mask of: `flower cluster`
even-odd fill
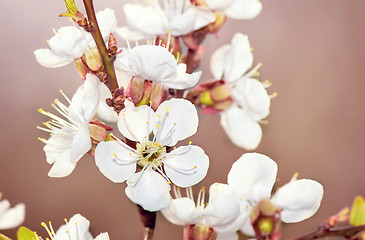
[[[196,201],[191,187],[202,181],[208,173],[209,158],[202,147],[182,142],[197,132],[199,120],[197,107],[203,113],[220,114],[222,127],[234,144],[247,150],[253,150],[258,147],[263,134],[260,124],[265,123],[270,111],[270,101],[275,94],[269,95],[266,89],[271,83],[257,80],[259,64],[253,67],[253,56],[247,35],[236,33],[231,42],[217,49],[212,56],[210,66],[214,80],[201,83],[202,71],[194,71],[199,67],[205,47],[201,45],[208,34],[216,34],[223,25],[226,18],[247,19],[256,17],[263,6],[258,0],[231,0],[227,1],[209,0],[155,0],[125,4],[124,9],[128,26],[117,27],[115,12],[108,8],[92,17],[94,13],[90,7],[86,7],[88,19],[77,8],[73,0],[65,0],[68,12],[61,15],[71,17],[73,24],[59,29],[48,42],[49,48],[36,50],[34,54],[38,62],[45,67],[59,67],[74,62],[83,82],[70,100],[62,90],[66,105],[57,99],[51,104],[57,114],[39,109],[40,113],[50,118],[40,129],[51,134],[48,139],[39,138],[45,145],[46,161],[52,165],[48,175],[52,177],[65,177],[72,173],[78,161],[87,154],[93,157],[96,165],[104,176],[115,183],[126,183],[125,194],[144,211],[151,213],[161,210],[164,216],[171,222],[185,227],[185,239],[237,239],[236,231],[240,230],[250,236],[279,238],[281,233],[280,222],[294,222],[301,221],[313,215],[319,207],[323,193],[322,185],[311,179],[293,180],[283,186],[270,198],[277,172],[277,164],[267,156],[256,153],[246,153],[231,166],[227,184],[215,183],[209,188],[209,199],[206,204],[205,189],[201,190]],[[89,222],[80,215],[76,215],[56,232],[50,227],[44,226],[52,239],[93,240],[88,230]],[[126,46],[118,46],[114,31],[126,40]],[[270,222],[271,230],[262,231],[262,221]],[[106,240],[110,237],[104,232],[94,240]],[[145,44],[136,42],[134,48],[129,41],[146,40]],[[181,192],[181,188],[187,188],[185,197]],[[119,131],[115,131],[110,125],[116,125]],[[169,194],[173,188],[175,199]]]

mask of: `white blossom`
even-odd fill
[[[65,218],[66,223],[59,228],[55,233],[50,222],[48,227],[43,221],[42,225],[46,230],[50,238],[54,240],[109,240],[109,236],[108,233],[101,233],[94,239],[89,231],[90,222],[86,218],[79,214],[75,214],[68,222]],[[43,239],[36,234],[37,240]]]
[[[54,68],[66,65],[74,61],[74,59],[80,58],[90,47],[94,47],[95,43],[90,33],[87,32],[82,28],[76,25],[62,27],[57,30],[53,29],[55,36],[51,37],[48,41],[49,48],[35,50],[34,52],[37,62],[43,66],[49,68]],[[105,10],[101,11],[96,14],[100,30],[105,41],[108,41],[109,34],[113,32],[116,27],[116,18],[113,10],[106,8]]]
[[[147,80],[159,82],[166,88],[185,89],[195,86],[199,80],[201,75],[201,71],[190,74],[186,73],[187,66],[183,63],[179,63],[172,53],[168,50],[169,44],[165,47],[153,44],[151,45],[138,45],[131,49],[124,49],[121,54],[119,54],[115,62],[115,67],[119,70],[124,72],[131,77],[141,77]]]
[[[116,141],[101,142],[97,147],[95,151],[95,156],[96,164],[102,173],[113,182],[122,182],[126,181],[128,185],[125,191],[128,197],[134,202],[142,206],[145,210],[152,211],[157,211],[168,206],[170,202],[169,187],[170,181],[178,186],[185,187],[193,185],[200,181],[205,177],[209,165],[209,161],[208,157],[200,147],[192,145],[178,147],[169,152],[167,151],[167,147],[173,147],[177,142],[195,134],[198,124],[198,119],[197,112],[194,106],[186,100],[180,99],[172,99],[162,103],[155,112],[147,105],[136,107],[131,103],[126,102],[126,107],[119,113],[118,127],[119,131],[127,138],[137,142],[136,150],[130,147],[122,141],[114,137]],[[136,172],[138,166],[140,171]]]
[[[262,9],[262,5],[260,1],[258,0],[205,0],[208,6],[212,9],[218,11],[222,11],[229,17],[235,19],[251,19],[255,17],[260,13]]]
[[[192,31],[197,30],[215,21],[216,18],[214,13],[209,8],[201,6],[196,6],[191,3],[190,0],[164,0],[162,4],[160,0],[153,0],[142,3],[138,2],[134,4],[125,4],[123,9],[126,16],[127,26],[119,28],[116,31],[120,36],[127,40],[151,39],[155,36],[162,35],[167,35],[171,29],[173,36],[179,36],[184,35]]]
[[[56,115],[41,109],[39,111],[43,114],[51,118],[53,120],[43,123],[48,128],[38,127],[40,129],[50,133],[51,135],[48,140],[41,138],[39,139],[46,144],[44,148],[48,164],[54,164],[48,174],[51,177],[61,177],[68,176],[72,172],[80,158],[91,149],[91,141],[88,126],[95,114],[97,109],[99,98],[99,93],[98,89],[99,79],[94,75],[88,74],[83,84],[77,90],[71,101],[61,90],[61,92],[70,105],[68,107],[56,99],[54,104],[51,104],[62,117]]]
[[[203,225],[214,230],[214,231],[218,233],[218,239],[225,240],[233,240],[238,239],[237,230],[239,230],[245,218],[249,213],[246,208],[239,200],[228,184],[215,183],[209,187],[209,201],[205,204],[205,190],[202,188],[195,203],[191,187],[186,189],[187,197],[182,197],[180,190],[175,188],[175,195],[177,198],[172,200],[170,206],[161,210],[162,213],[168,221],[174,224],[183,226],[192,225]]]
[[[270,199],[272,189],[276,180],[277,170],[277,164],[271,159],[264,155],[256,153],[246,153],[239,158],[233,165],[228,175],[228,184],[236,195],[243,201],[247,201],[247,206],[250,211],[260,200],[266,199]],[[279,188],[271,198],[271,202],[280,210],[281,220],[287,223],[299,222],[308,218],[315,214],[319,207],[323,194],[323,188],[321,184],[316,181],[308,179],[304,179],[296,180],[296,176],[290,182]],[[241,229],[246,235],[255,235],[251,224],[248,215]]]
[[[255,149],[261,141],[262,135],[262,130],[260,124],[268,116],[270,107],[270,97],[266,90],[267,84],[250,77],[252,77],[260,65],[256,66],[252,71],[247,70],[252,66],[253,58],[247,36],[240,33],[236,33],[233,38],[231,44],[224,45],[215,51],[211,59],[211,70],[216,80],[224,79],[230,89],[234,102],[230,108],[221,113],[221,124],[227,134],[233,143],[238,146],[250,150]]]
[[[10,202],[7,200],[1,200],[0,203],[0,230],[15,228],[16,227],[23,223],[25,216],[25,205],[22,203],[10,208]],[[0,192],[0,199],[2,195]]]

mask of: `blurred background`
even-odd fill
[[[257,152],[268,155],[278,163],[279,167],[277,187],[287,183],[295,172],[299,172],[299,178],[309,178],[322,182],[325,192],[321,207],[312,218],[297,224],[284,225],[283,239],[288,239],[311,230],[328,217],[351,203],[356,195],[365,195],[364,172],[365,167],[364,150],[365,127],[364,123],[365,111],[364,103],[365,77],[365,15],[365,0],[312,0],[300,1],[284,0],[278,1],[262,0],[264,9],[255,20],[241,21],[228,20],[219,33],[219,38],[210,35],[206,41],[207,51],[202,63],[203,79],[208,80],[212,77],[208,63],[213,50],[230,41],[234,33],[238,31],[247,34],[254,50],[254,64],[263,62],[260,79],[272,81],[269,93],[278,92],[278,97],[272,100],[271,113],[268,118],[269,124],[264,126],[263,138]],[[67,19],[56,17],[65,10],[63,0],[50,0],[24,1],[2,1],[0,19],[3,31],[0,38],[1,87],[0,92],[1,123],[0,128],[0,192],[14,205],[22,202],[26,204],[26,220],[24,225],[44,236],[46,233],[39,223],[51,220],[55,229],[63,224],[63,220],[79,212],[90,220],[93,235],[108,231],[112,240],[127,239],[138,239],[139,218],[136,207],[131,203],[124,193],[125,184],[114,184],[100,173],[92,157],[86,156],[80,160],[75,170],[69,177],[58,179],[49,178],[47,174],[50,167],[46,162],[42,144],[36,137],[47,137],[46,133],[36,129],[45,119],[37,110],[41,107],[50,110],[54,98],[60,98],[59,88],[71,97],[81,82],[73,64],[55,69],[44,68],[37,63],[32,52],[36,49],[48,47],[46,42],[53,34],[51,30],[69,24]],[[215,182],[225,182],[232,163],[246,151],[233,146],[219,125],[219,116],[201,115],[198,133],[190,139],[194,144],[202,146],[210,157],[210,167],[207,178],[195,189],[196,193],[202,185],[208,187]],[[172,225],[159,215],[154,239],[182,239],[182,228]],[[97,11],[109,7],[116,10],[119,26],[126,24],[122,8],[126,0],[94,0]],[[15,239],[15,231],[9,230],[2,232]],[[76,1],[81,11],[83,1]],[[118,45],[125,46],[125,42],[120,40]]]

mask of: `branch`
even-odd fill
[[[113,62],[108,56],[108,51],[105,44],[98,25],[93,5],[93,0],[83,0],[84,5],[87,13],[88,19],[88,20],[91,24],[91,25],[90,29],[87,29],[91,34],[94,39],[95,42],[101,56],[106,75],[107,80],[106,84],[111,91],[119,88],[114,69]]]
[[[326,237],[340,236],[344,237],[348,239],[358,233],[358,232],[365,231],[365,225],[361,225],[359,226],[353,227],[353,226],[334,228],[326,228],[325,226],[321,226],[316,230],[310,233],[308,233],[299,237],[294,238],[291,240],[309,240],[321,238]]]

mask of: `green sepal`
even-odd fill
[[[17,239],[20,240],[36,240],[37,238],[34,232],[23,226],[22,226],[18,228],[17,235]]]
[[[354,226],[357,226],[365,224],[365,201],[363,197],[359,196],[357,196],[354,200],[352,206],[349,223]]]

